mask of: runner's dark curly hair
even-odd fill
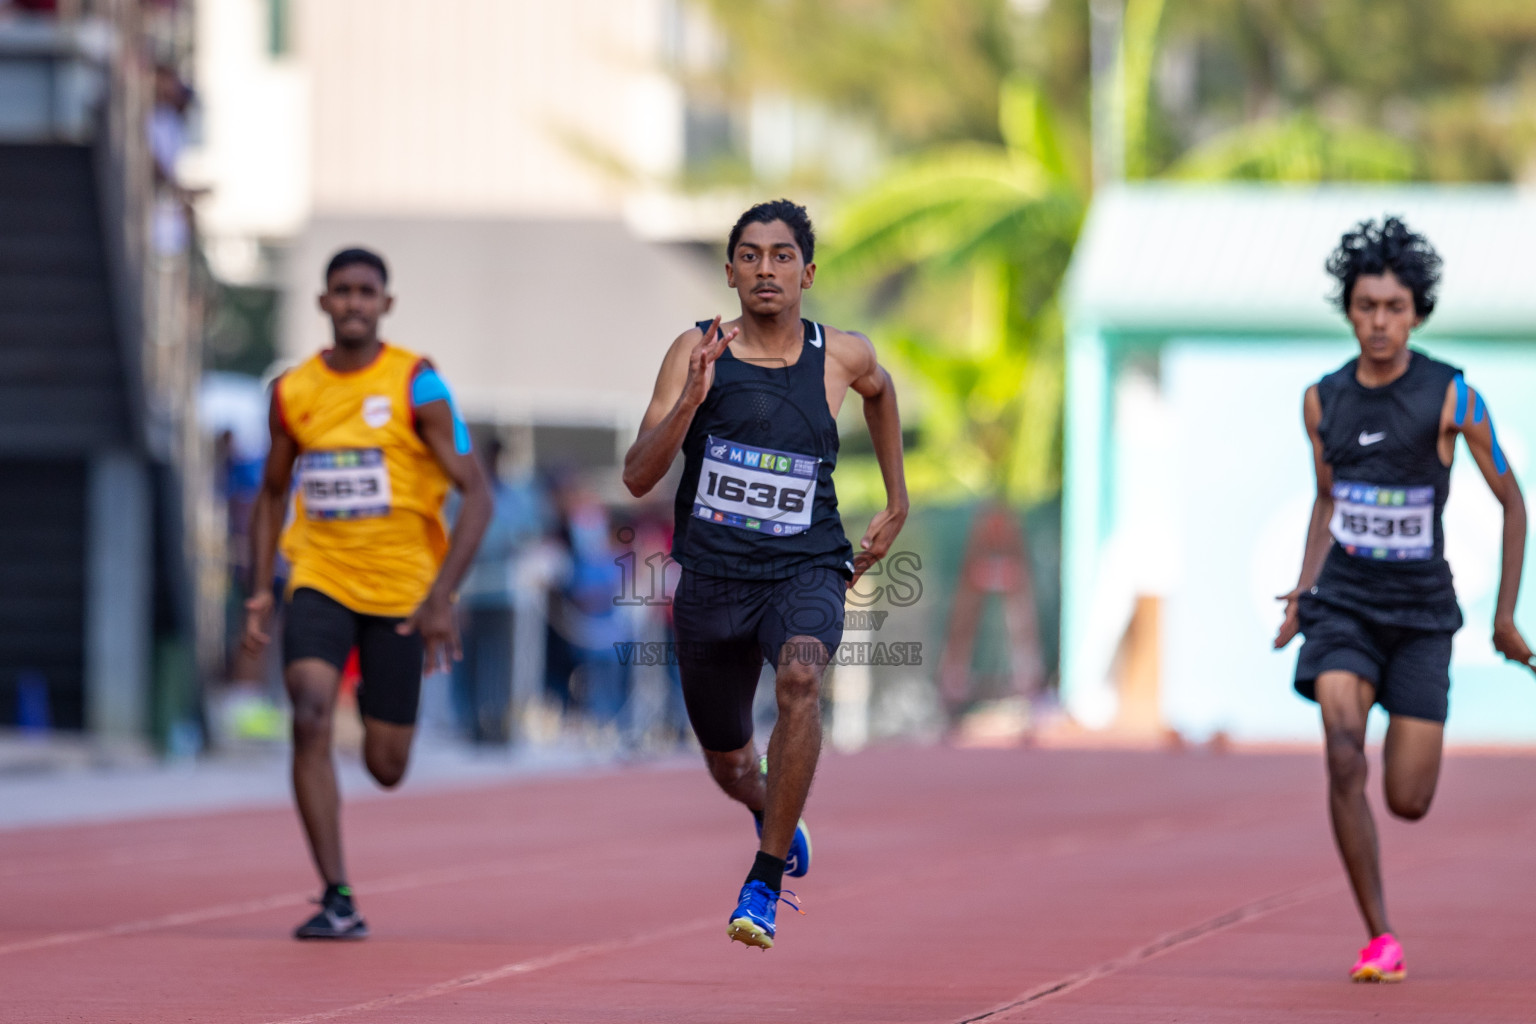
[[[1424,236],[1414,232],[1398,217],[1387,215],[1379,225],[1373,220],[1363,221],[1342,236],[1340,243],[1327,260],[1326,271],[1339,281],[1340,288],[1334,299],[1347,315],[1355,283],[1361,275],[1380,275],[1390,270],[1400,283],[1412,291],[1416,315],[1424,319],[1434,310],[1443,261]]]
[[[735,251],[745,227],[749,224],[782,221],[791,229],[805,264],[813,263],[815,238],[812,224],[806,208],[786,199],[780,199],[755,205],[742,214],[730,232],[727,249],[727,260],[733,260]]]

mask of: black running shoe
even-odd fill
[[[350,892],[336,893],[329,891],[317,902],[321,907],[320,911],[295,930],[294,937],[300,939],[357,940],[368,937],[369,932],[366,923],[357,911],[350,897]]]

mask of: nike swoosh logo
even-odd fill
[[[1386,436],[1385,432],[1369,433],[1362,431],[1358,437],[1358,441],[1361,446],[1367,446],[1372,445],[1383,440]]]
[[[337,931],[345,931],[355,927],[359,916],[355,913],[347,915],[341,915],[332,910],[327,909],[325,913],[333,928]]]

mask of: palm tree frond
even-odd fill
[[[1329,181],[1400,181],[1412,178],[1415,168],[1415,156],[1406,145],[1386,133],[1359,126],[1333,126],[1321,121],[1308,112],[1281,118],[1253,122],[1221,134],[1192,150],[1170,170],[1170,177],[1199,181],[1238,180],[1313,183]]]

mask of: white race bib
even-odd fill
[[[1434,548],[1433,531],[1434,487],[1395,488],[1337,480],[1333,486],[1334,510],[1329,532],[1347,553],[1356,557],[1391,560],[1424,560],[1432,557]]]
[[[707,437],[694,505],[695,518],[771,535],[789,536],[804,532],[811,523],[820,458],[742,445],[712,436]]]
[[[388,469],[381,449],[344,449],[305,452],[299,459],[299,480],[306,514],[310,519],[327,520],[363,518],[385,516],[391,510],[391,490]]]

